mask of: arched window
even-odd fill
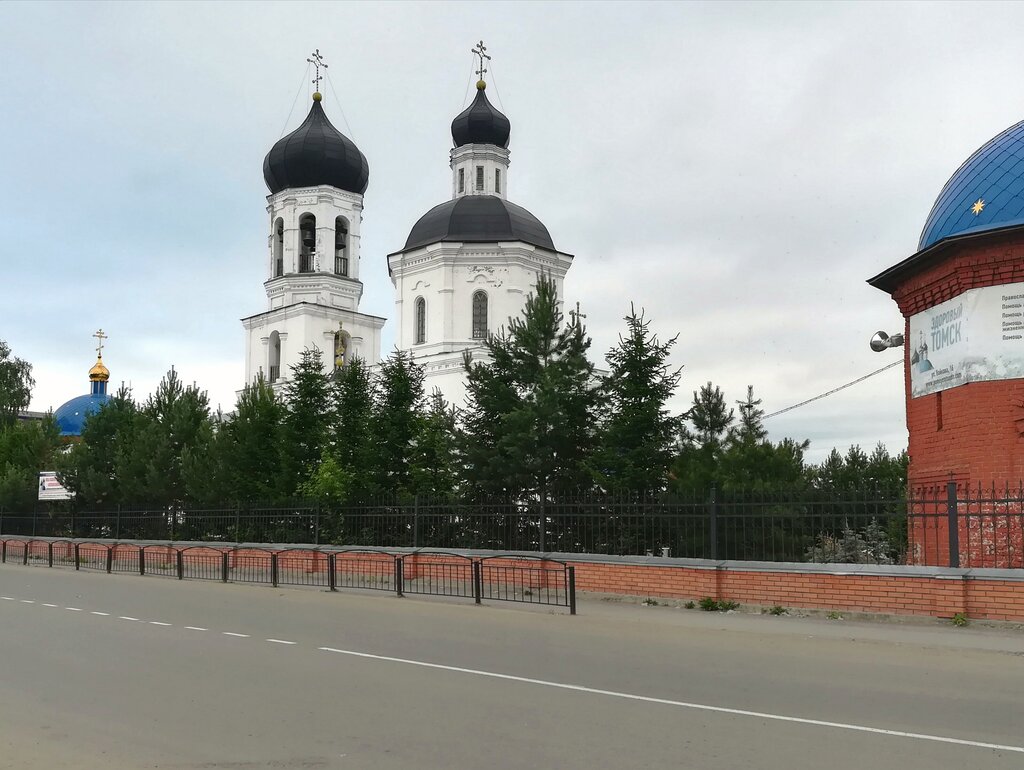
[[[342,369],[348,361],[348,353],[349,341],[347,335],[340,331],[334,333],[334,371],[336,372]]]
[[[425,343],[426,333],[426,324],[425,301],[424,297],[418,297],[415,303],[414,334],[414,344],[421,344]]]
[[[305,214],[300,217],[299,223],[300,239],[299,268],[300,273],[312,272],[314,268],[314,259],[316,251],[316,220],[313,214]]]
[[[488,334],[488,325],[487,321],[488,311],[488,299],[487,294],[481,290],[474,293],[472,299],[472,339],[486,339]]]
[[[284,272],[283,257],[284,229],[283,219],[279,218],[275,223],[273,237],[273,246],[274,276],[278,277],[282,276]]]
[[[268,365],[269,375],[268,379],[269,383],[275,383],[280,377],[281,345],[280,336],[277,331],[273,331],[270,335],[269,342],[269,356]]]
[[[342,276],[349,276],[348,243],[348,223],[344,218],[340,216],[336,218],[335,229],[335,263],[334,270],[335,274]]]

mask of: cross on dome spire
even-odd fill
[[[98,359],[102,359],[102,354],[103,340],[109,337],[105,334],[101,328],[97,332],[91,335],[98,339],[97,350],[97,355]]]
[[[316,69],[316,75],[312,82],[315,84],[317,94],[319,94],[319,84],[322,78],[320,74],[320,70],[321,66],[325,70],[329,67],[323,60],[318,48],[312,54],[312,58],[307,58],[307,62],[314,65]]]
[[[488,71],[484,60],[491,61],[491,56],[486,53],[486,47],[481,39],[476,46],[471,51],[474,55],[478,57],[478,69],[475,71],[479,78],[478,85],[480,89],[480,84],[484,82],[484,76]]]

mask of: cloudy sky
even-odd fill
[[[35,367],[34,409],[48,409],[85,390],[98,326],[111,336],[104,355],[115,383],[124,380],[143,398],[171,365],[209,390],[212,403],[230,409],[243,377],[244,337],[239,319],[264,309],[266,222],[262,160],[272,143],[303,120],[309,100],[306,56],[318,46],[330,65],[324,105],[333,122],[355,140],[371,163],[362,234],[363,312],[390,317],[394,303],[384,255],[401,247],[415,219],[450,195],[449,123],[471,96],[471,46],[482,37],[494,57],[489,94],[512,120],[510,197],[545,221],[558,247],[577,256],[566,282],[567,301],[581,301],[599,360],[615,340],[631,302],[643,307],[661,336],[680,335],[674,360],[685,368],[677,408],[685,409],[695,388],[710,379],[738,400],[751,383],[769,413],[829,390],[893,361],[899,353],[873,354],[866,343],[876,329],[898,331],[903,322],[892,300],[864,280],[913,253],[928,210],[945,181],[977,146],[1024,116],[1019,36],[1024,6],[1011,4],[527,3],[222,3],[0,3],[0,215],[1,221],[0,336]],[[902,369],[897,367],[848,390],[768,421],[773,438],[809,438],[816,461],[834,445],[906,447]]]

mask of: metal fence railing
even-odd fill
[[[182,579],[320,587],[333,591],[343,588],[382,590],[401,595],[412,594],[496,601],[509,601],[565,607],[574,615],[576,611],[574,567],[552,559],[511,556],[476,558],[455,553],[435,552],[393,553],[385,550],[298,548],[223,547],[216,544],[181,545],[88,542],[0,537],[0,563],[161,576]]]
[[[331,509],[308,503],[267,507],[233,506],[210,508],[117,509],[110,511],[39,511],[28,513],[0,511],[0,535],[89,539],[140,539],[224,543],[259,542],[315,544],[365,548],[480,549],[503,552],[580,553],[785,562],[885,563],[979,567],[1024,568],[1024,489],[967,487],[952,485],[911,489],[910,494],[873,491],[844,492],[809,490],[749,494],[716,492],[688,497],[628,498],[591,496],[544,500],[383,500]]]

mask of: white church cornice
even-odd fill
[[[363,206],[363,196],[358,193],[354,193],[330,186],[323,185],[314,187],[298,188],[288,188],[278,193],[267,196],[268,212],[291,205],[295,206],[316,205],[323,203],[332,204],[343,202],[351,208],[361,210]]]
[[[308,302],[298,302],[240,319],[247,330],[278,322],[306,316],[344,321],[351,324],[358,321],[375,329],[383,328],[386,318],[375,316],[348,309]]]

